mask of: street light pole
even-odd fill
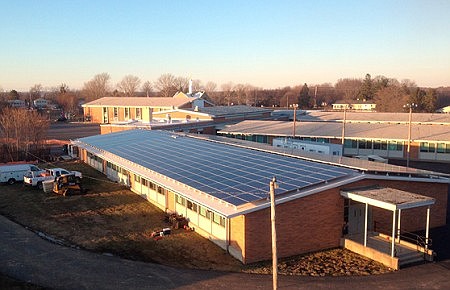
[[[298,104],[293,104],[292,107],[293,105],[294,112],[293,127],[293,139],[295,139],[296,133],[296,109],[298,108]]]
[[[342,133],[341,142],[342,146],[344,146],[345,138],[345,133],[346,117],[346,106],[344,106],[344,116],[343,120]]]
[[[408,132],[407,149],[407,154],[406,159],[407,157],[406,167],[409,167],[410,159],[410,154],[411,140],[411,136],[412,118],[412,111],[413,107],[417,107],[417,104],[413,103],[409,104],[404,105],[405,108],[409,108],[408,128]]]

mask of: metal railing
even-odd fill
[[[422,250],[419,248],[426,249],[430,249],[432,245],[432,240],[431,238],[427,238],[423,236],[413,233],[405,231],[402,231],[400,235],[400,240],[404,240],[417,245],[417,251],[418,251]]]

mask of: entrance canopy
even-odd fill
[[[392,230],[392,234],[391,257],[394,257],[395,251],[395,243],[396,217],[398,212],[397,229],[397,239],[400,244],[400,237],[401,215],[401,210],[426,206],[427,208],[426,228],[425,245],[425,249],[428,249],[429,241],[430,207],[435,203],[435,199],[433,198],[400,190],[397,189],[374,186],[373,187],[369,187],[350,189],[341,191],[341,196],[345,197],[345,198],[365,204],[365,217],[364,240],[364,246],[367,247],[368,217],[368,207],[369,205],[388,210],[393,211]]]
[[[376,186],[377,187],[369,187],[350,189],[345,189],[341,191],[341,195],[346,198],[355,201],[381,208],[392,211],[433,205],[435,203],[435,199],[433,198],[413,193],[396,189],[380,187]]]

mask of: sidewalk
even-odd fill
[[[24,281],[47,288],[58,289],[172,289],[176,288],[185,289],[272,289],[272,276],[182,269],[177,269],[159,265],[128,260],[62,246],[43,240],[39,236],[0,215],[0,273],[21,281]],[[374,276],[344,277],[324,277],[320,278],[310,277],[279,276],[279,289],[347,289],[351,288],[390,289],[447,289],[450,282],[450,260],[437,263],[433,263],[407,268],[396,273]]]

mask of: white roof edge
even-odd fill
[[[435,199],[427,197],[427,199],[422,201],[409,202],[398,204],[393,203],[376,199],[358,194],[348,190],[346,191],[341,191],[341,196],[345,197],[357,202],[366,203],[370,205],[388,210],[393,211],[400,209],[407,209],[421,207],[435,204]]]
[[[391,175],[381,175],[367,174],[366,172],[365,176],[369,179],[388,180],[410,181],[424,182],[443,183],[449,183],[450,185],[450,178],[440,177],[433,178],[433,177],[424,178],[416,177],[397,176]],[[396,173],[391,173],[394,174]]]

